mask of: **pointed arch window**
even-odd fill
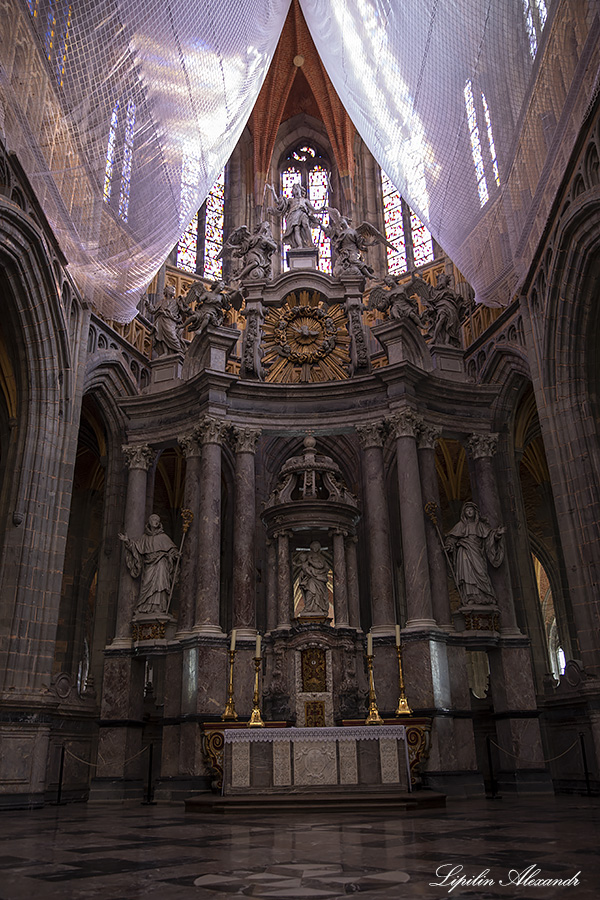
[[[423,223],[403,199],[385,172],[381,169],[381,178],[385,233],[387,239],[396,249],[387,249],[389,274],[397,275],[430,262],[434,259],[433,241],[430,233]]]
[[[283,196],[290,198],[294,184],[299,184],[305,189],[307,197],[316,209],[329,205],[329,183],[330,165],[328,159],[316,145],[305,141],[288,152],[280,168],[280,185]],[[332,271],[330,240],[321,228],[311,228],[312,238],[318,249],[318,269],[330,275]],[[286,257],[288,246],[282,243],[282,269],[288,270]],[[325,228],[330,222],[327,214],[320,219]],[[282,235],[286,230],[285,218],[282,222]]]
[[[540,39],[547,20],[547,6],[545,0],[522,0],[524,19],[528,41],[529,51],[532,61],[536,56]]]

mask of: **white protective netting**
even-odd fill
[[[132,317],[141,293],[185,228],[228,159],[251,112],[276,47],[291,0],[63,0],[0,0],[3,39],[0,43],[0,91],[5,95],[7,143],[19,156],[80,284],[104,315],[125,321]],[[519,234],[542,172],[541,165],[560,126],[576,132],[581,119],[574,94],[572,119],[561,115],[571,71],[558,72],[560,57],[538,95],[542,98],[533,116],[531,99],[556,6],[567,25],[590,18],[593,1],[501,0],[299,0],[315,44],[343,104],[373,155],[475,288],[479,300],[507,302],[516,281]],[[45,75],[63,83],[40,97],[43,81],[25,48],[33,33],[45,57]],[[104,200],[108,138],[118,103],[110,204]],[[512,165],[528,156],[538,168],[522,185]],[[122,216],[123,173],[131,150],[127,223]],[[482,185],[473,142],[479,146],[488,200],[481,206]],[[70,13],[64,73],[56,74],[62,57],[67,9]],[[488,124],[492,126],[500,185],[496,183]],[[465,102],[466,83],[473,99],[474,115],[469,122]],[[48,47],[48,27],[54,21],[53,46]]]

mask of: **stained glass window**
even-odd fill
[[[414,264],[417,267],[424,265],[432,261],[434,257],[433,246],[431,235],[425,226],[414,212],[411,211],[410,215],[412,246],[413,250]]]
[[[467,80],[464,90],[465,101],[472,152],[473,161],[475,169],[479,198],[481,207],[483,207],[489,198],[487,183],[485,173],[475,107],[471,80]]]
[[[402,202],[401,196],[385,172],[381,171],[381,176],[384,214],[385,232],[387,240],[396,247],[395,251],[387,247],[388,269],[390,274],[399,274],[405,272],[407,268],[406,246],[403,223]]]
[[[204,265],[204,278],[217,279],[222,278],[222,260],[218,258],[223,246],[224,210],[225,180],[225,169],[219,175],[207,197],[206,204]]]
[[[128,216],[131,176],[136,107],[134,100],[129,100],[126,112],[126,119],[125,134],[123,152],[123,162],[120,188],[119,207],[119,216],[127,223]]]
[[[104,185],[104,191],[103,193],[105,202],[109,202],[111,197],[114,166],[116,150],[116,144],[118,123],[119,111],[119,102],[117,102],[113,109],[111,120],[107,150],[106,161]]]
[[[282,195],[287,198],[291,198],[293,184],[302,184],[302,176],[300,170],[291,165],[281,173],[281,185]],[[288,270],[287,257],[287,250],[290,246],[284,243],[282,238],[282,266],[284,271]],[[281,233],[283,237],[287,230],[286,218],[283,216],[281,224]]]
[[[327,170],[322,165],[316,165],[309,172],[309,199],[313,206],[318,209],[328,205],[329,183]],[[316,241],[318,248],[318,268],[328,274],[332,274],[331,257],[331,241],[322,228],[312,228],[311,232],[313,241]],[[321,218],[321,222],[324,227],[329,226],[329,214],[324,214]]]
[[[200,176],[200,158],[193,153],[186,153],[184,157],[182,167],[182,177],[180,199],[180,225],[184,226],[189,216],[195,202],[197,187]],[[192,220],[187,226],[179,239],[177,247],[177,267],[192,273],[197,271],[198,217],[198,210]]]
[[[497,186],[500,187],[500,181],[498,165],[493,134],[489,108],[484,94],[482,91],[481,95],[488,138],[490,154],[492,162],[494,178]]]
[[[534,22],[532,5],[531,0],[523,0],[523,7],[528,38],[530,55],[534,59],[537,52],[537,37]]]
[[[47,12],[46,27],[44,38],[44,42],[47,58],[49,61],[51,58],[51,54],[54,40],[56,25],[56,13],[54,1],[50,0],[49,8]]]
[[[546,23],[547,17],[547,9],[546,5],[545,0],[535,0],[536,7],[538,12],[541,30],[543,30]]]
[[[177,247],[177,267],[192,273],[196,273],[197,259],[198,217],[198,213],[196,213],[185,231],[180,238]]]
[[[58,47],[55,65],[56,65],[56,75],[59,85],[62,86],[63,82],[63,78],[65,70],[72,13],[72,7],[69,5],[66,11],[63,11],[63,19],[58,42]]]
[[[28,0],[28,5],[30,13],[33,17],[37,17],[38,6],[39,4],[39,0]]]

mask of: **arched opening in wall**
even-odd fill
[[[565,654],[561,644],[553,598],[552,589],[548,575],[541,562],[536,556],[532,554],[539,600],[550,664],[551,672],[557,680],[564,671],[565,663]]]
[[[438,519],[440,530],[443,535],[447,535],[459,520],[462,507],[465,502],[472,499],[472,492],[466,455],[464,447],[458,440],[443,438],[437,442],[435,458],[440,504]],[[448,589],[452,613],[457,611],[461,605],[459,593],[450,571],[447,566]],[[424,502],[428,502],[429,498],[424,498]]]
[[[96,591],[98,568],[98,556],[102,538],[107,450],[106,430],[101,412],[93,396],[87,394],[83,400],[73,481],[73,488],[67,537],[53,669],[54,674],[66,673],[82,693],[87,687],[96,610]]]
[[[316,211],[330,204],[330,176],[331,166],[328,156],[314,141],[304,141],[295,145],[284,154],[279,164],[280,189],[282,197],[294,203],[294,194],[299,191]],[[332,271],[331,256],[331,242],[325,230],[329,223],[328,213],[324,213],[319,219],[322,227],[318,225],[316,217],[312,224],[311,237],[318,249],[318,269],[330,275]],[[288,269],[287,252],[294,244],[293,231],[299,227],[299,213],[292,207],[287,216],[283,218],[281,223],[282,265],[284,271]]]
[[[2,493],[11,434],[11,429],[15,426],[17,418],[17,388],[15,374],[7,343],[0,331],[0,497]]]

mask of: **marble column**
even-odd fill
[[[496,451],[498,439],[498,434],[487,433],[482,435],[474,434],[468,439],[467,448],[472,461],[475,479],[475,490],[481,516],[487,519],[490,525],[495,528],[502,524],[502,513],[492,458]],[[521,633],[517,625],[511,586],[506,558],[499,568],[488,567],[500,611],[501,631],[502,635],[520,635]]]
[[[223,634],[219,623],[220,615],[221,493],[221,448],[226,432],[226,423],[211,416],[204,416],[196,430],[202,445],[202,464],[199,495],[199,509],[197,539],[197,588],[194,632]]]
[[[384,433],[382,421],[356,427],[363,452],[363,472],[369,546],[372,623],[374,632],[388,633],[393,631],[396,619],[394,608],[390,545],[389,520],[384,475],[383,455]]]
[[[350,626],[357,629],[361,629],[360,610],[360,603],[357,552],[357,536],[349,536],[346,540],[347,589],[348,593],[349,621]]]
[[[337,528],[333,533],[333,564],[334,586],[334,601],[335,623],[335,627],[349,627],[349,621],[347,574],[345,546],[345,533]]]
[[[260,429],[236,427],[234,429],[234,446],[236,455],[235,472],[235,492],[233,546],[233,626],[240,636],[256,634],[255,561],[255,526],[256,520],[255,497],[255,457],[256,445],[260,435]]]
[[[421,421],[412,410],[406,409],[396,413],[389,420],[396,443],[396,449],[405,589],[407,608],[407,628],[431,628],[436,626],[433,616],[425,526],[425,516],[423,504],[416,439],[416,435]]]
[[[432,600],[433,616],[438,625],[445,630],[453,630],[447,579],[447,564],[440,538],[432,521],[426,516],[425,528]],[[421,481],[421,494],[424,505],[432,501],[437,508],[437,517],[440,529],[441,522],[439,488],[435,460],[435,446],[441,434],[441,429],[435,426],[424,424],[419,428],[417,436],[419,469]]]
[[[186,461],[184,492],[184,508],[191,510],[193,519],[185,539],[180,566],[180,599],[177,637],[181,638],[192,633],[195,616],[197,553],[197,538],[199,526],[199,507],[202,447],[197,431],[193,430],[177,439],[182,448]]]
[[[277,590],[278,594],[277,613],[277,628],[289,628],[290,624],[292,603],[292,592],[289,541],[290,532],[285,529],[274,534],[277,541]]]
[[[155,450],[145,443],[137,445],[126,445],[122,447],[128,468],[128,477],[123,530],[131,540],[138,540],[144,531],[146,512],[146,495],[147,473],[156,455]],[[125,562],[125,554],[123,550],[120,578],[116,628],[116,634],[111,646],[131,646],[131,621],[139,588],[139,582],[132,578]]]

